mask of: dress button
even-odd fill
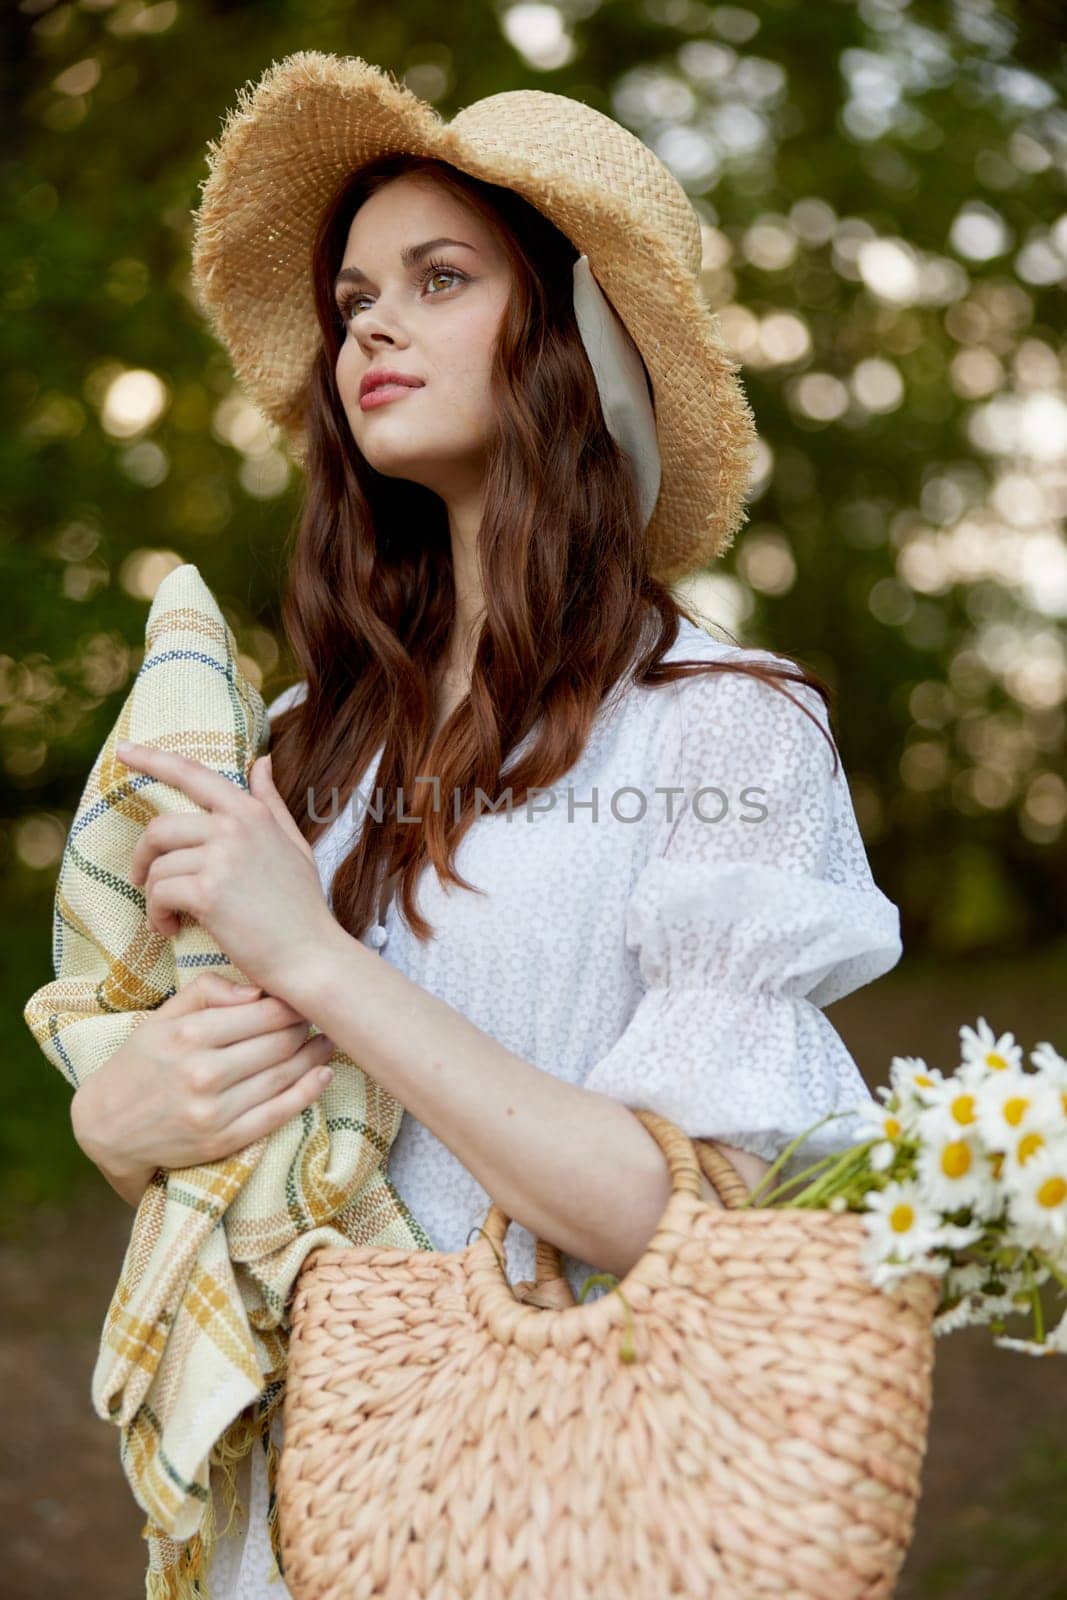
[[[388,934],[387,930],[383,925],[376,923],[369,928],[368,933],[368,940],[372,947],[377,948],[381,948],[388,939]]]

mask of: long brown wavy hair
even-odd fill
[[[308,441],[305,497],[294,532],[281,617],[286,637],[307,686],[306,698],[274,719],[273,780],[309,843],[316,841],[362,780],[376,749],[384,745],[372,799],[383,798],[332,881],[333,914],[356,937],[376,919],[381,886],[398,871],[397,902],[415,936],[426,940],[434,930],[414,905],[414,884],[428,860],[442,880],[479,893],[453,867],[454,851],[477,816],[475,795],[497,796],[502,763],[540,718],[538,736],[506,777],[516,807],[532,788],[548,789],[577,762],[602,702],[627,671],[639,685],[663,685],[698,672],[745,672],[795,699],[777,680],[807,683],[830,708],[830,689],[816,673],[789,659],[796,673],[761,662],[660,661],[678,636],[680,616],[698,621],[648,570],[638,500],[626,461],[604,423],[595,379],[577,328],[571,295],[576,246],[539,211],[509,188],[483,182],[437,159],[397,155],[374,160],[350,173],[322,215],[310,263],[321,338],[303,399]],[[487,442],[487,476],[478,552],[485,607],[468,695],[431,740],[455,608],[447,507],[438,495],[414,482],[379,474],[356,447],[336,388],[335,367],[345,332],[335,306],[334,287],[352,218],[366,199],[396,177],[429,176],[484,218],[510,259],[515,281],[491,365],[493,435]],[[439,777],[438,804],[425,774]],[[397,821],[397,791],[409,820]]]

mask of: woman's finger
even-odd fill
[[[207,842],[213,826],[211,817],[206,813],[161,814],[149,822],[138,840],[131,857],[130,870],[130,882],[135,885],[143,882],[152,861],[165,852]]]
[[[268,995],[241,1006],[210,1006],[198,1015],[196,1025],[196,1043],[198,1048],[218,1049],[244,1041],[272,1035],[300,1024],[306,1028],[309,1024],[289,1003],[275,996]]]
[[[248,804],[248,796],[237,784],[199,762],[170,751],[123,741],[116,744],[116,754],[123,763],[133,769],[143,771],[180,790],[206,810],[235,814]]]
[[[235,1042],[221,1050],[216,1079],[216,1093],[223,1096],[229,1090],[285,1063],[309,1043],[309,1024],[302,1019],[285,1027],[260,1036]]]
[[[333,1074],[329,1068],[329,1078],[323,1075],[324,1064],[335,1048],[321,1035],[317,1035],[284,1063],[248,1078],[228,1092],[223,1114],[232,1108],[232,1119],[224,1126],[228,1154],[243,1149],[250,1143],[282,1126],[307,1106],[326,1086]]]
[[[217,1009],[223,1010],[228,1006],[241,1003],[249,1004],[263,993],[258,986],[240,983],[220,972],[205,970],[173,993],[155,1009],[155,1015],[168,1017],[206,1015]],[[280,1006],[289,1003],[277,1001]]]
[[[249,777],[251,791],[265,804],[278,824],[291,840],[311,859],[315,859],[312,848],[304,836],[273,782],[270,759],[269,755],[256,760],[251,767]]]
[[[181,925],[180,912],[198,921],[199,907],[200,879],[198,874],[179,870],[168,876],[164,866],[155,874],[146,894],[146,917],[150,927],[164,937],[173,937],[180,931]],[[177,856],[187,852],[175,852]]]
[[[144,882],[146,919],[153,930],[165,937],[172,937],[180,930],[181,924],[175,912],[179,909],[188,910],[186,904],[178,908],[169,902],[160,886],[169,879],[179,877],[191,884],[195,881],[195,875],[202,870],[206,859],[203,845],[184,849],[177,849],[157,857],[152,864]]]

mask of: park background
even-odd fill
[[[728,554],[683,591],[713,623],[814,665],[835,689],[835,727],[876,880],[901,909],[905,954],[897,969],[829,1012],[872,1086],[885,1080],[892,1053],[914,1053],[951,1070],[963,1022],[1067,1048],[1067,791],[1063,766],[1067,682],[1067,432],[1064,12],[1056,3],[783,0],[721,6],[689,0],[488,4],[481,0],[406,0],[402,8],[341,0],[21,0],[4,8],[7,150],[2,164],[3,472],[0,680],[0,856],[7,914],[0,921],[6,1050],[0,1086],[0,1298],[4,1305],[0,1526],[8,1600],[47,1600],[71,1590],[125,1600],[143,1593],[142,1519],[117,1464],[118,1433],[91,1413],[89,1373],[133,1216],[73,1143],[67,1086],[34,1044],[20,1012],[51,973],[51,901],[67,828],[92,763],[141,662],[147,607],[160,580],[178,562],[194,562],[224,608],[249,670],[268,698],[296,676],[279,627],[279,595],[301,484],[198,314],[188,281],[192,215],[206,171],[205,148],[241,85],[298,48],[357,54],[387,68],[447,117],[472,99],[529,86],[583,98],[634,129],[679,176],[704,221],[703,289],[740,361],[762,440],[746,525]],[[933,1422],[916,1538],[898,1593],[902,1600],[1062,1600],[1067,1594],[1067,1368],[994,1349],[987,1328],[938,1341]]]

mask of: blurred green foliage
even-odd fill
[[[987,1505],[966,1506],[946,1528],[942,1554],[924,1570],[914,1586],[915,1600],[1011,1600],[1064,1600],[1067,1595],[1067,1525],[1062,1514],[1067,1490],[1067,1449],[1059,1433],[1040,1423],[1025,1445],[1019,1465],[993,1509]]]
[[[65,1120],[66,1088],[51,1082],[20,1014],[31,992],[50,978],[51,897],[65,834],[89,767],[138,670],[147,605],[161,576],[180,560],[198,564],[268,694],[290,680],[277,606],[300,487],[275,438],[235,389],[228,358],[203,324],[189,289],[189,245],[206,150],[239,86],[297,48],[358,54],[393,71],[447,116],[472,99],[513,87],[542,87],[587,100],[630,126],[676,170],[706,223],[705,289],[742,364],[764,447],[747,524],[730,553],[686,591],[713,620],[817,667],[837,690],[835,725],[877,881],[901,907],[906,950],[949,960],[1041,949],[1064,930],[1067,552],[1063,531],[1067,406],[1062,319],[1067,240],[1061,178],[1067,135],[1056,5],[890,0],[762,0],[746,7],[681,0],[562,0],[558,7],[412,0],[402,8],[337,0],[24,1],[8,11],[8,102],[18,134],[0,167],[3,323],[0,568],[0,864],[8,883],[4,976],[10,1019],[3,1166],[22,1193],[66,1182],[79,1169]]]

